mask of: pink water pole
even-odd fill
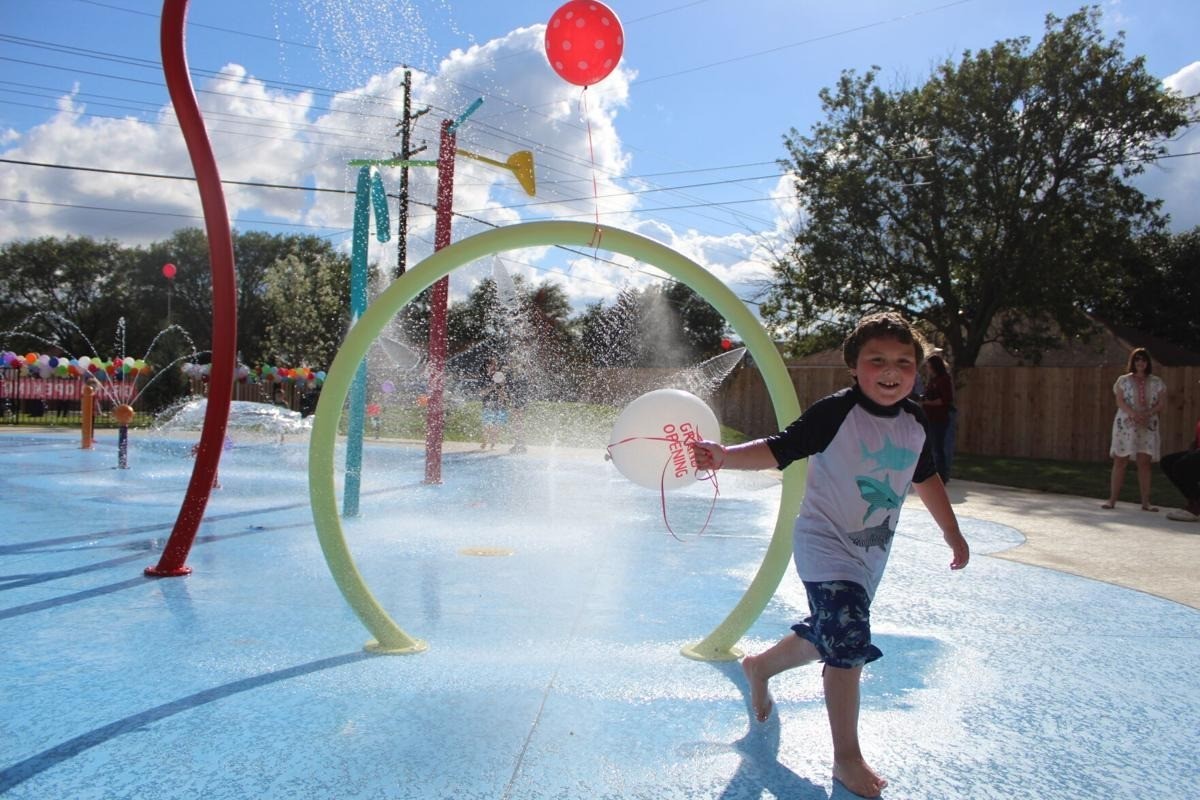
[[[429,398],[426,415],[426,449],[425,484],[440,484],[445,420],[444,397],[444,374],[447,352],[447,315],[449,276],[444,276],[433,285],[429,334]],[[442,120],[437,164],[438,177],[435,236],[435,251],[450,245],[451,237],[454,172],[456,145],[455,121]]]

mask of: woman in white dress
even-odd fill
[[[1160,378],[1152,374],[1152,360],[1146,348],[1135,348],[1130,355],[1127,374],[1120,376],[1112,388],[1118,408],[1113,424],[1110,455],[1113,459],[1109,498],[1101,507],[1108,509],[1114,508],[1122,487],[1129,457],[1136,457],[1142,511],[1158,512],[1150,502],[1151,464],[1160,458],[1159,414],[1166,404],[1166,385]]]

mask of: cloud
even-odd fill
[[[1148,196],[1163,199],[1165,211],[1170,213],[1172,230],[1178,232],[1190,230],[1200,225],[1200,155],[1188,155],[1200,152],[1200,128],[1193,124],[1167,145],[1168,152],[1177,156],[1164,159],[1148,167],[1145,173],[1137,178],[1136,185]],[[1200,96],[1200,61],[1194,61],[1163,80],[1165,89],[1186,97]]]
[[[554,75],[543,54],[544,25],[535,25],[447,54],[431,72],[412,70],[414,110],[431,109],[415,123],[413,146],[426,146],[417,159],[436,159],[442,120],[457,118],[479,96],[485,101],[457,130],[457,148],[503,164],[517,151],[532,150],[537,180],[537,196],[526,196],[509,170],[468,157],[455,160],[453,240],[501,225],[548,219],[596,220],[653,238],[695,259],[740,293],[767,275],[761,240],[779,235],[784,228],[765,219],[764,230],[739,229],[729,235],[709,232],[703,218],[673,212],[670,221],[647,208],[689,203],[662,193],[633,194],[655,186],[628,178],[634,159],[621,136],[620,115],[630,102],[630,84],[637,74],[623,65],[586,92]],[[223,180],[353,191],[357,171],[350,159],[389,159],[401,148],[396,125],[402,114],[404,67],[396,66],[365,76],[349,89],[335,93],[273,86],[232,62],[196,88]],[[41,236],[83,235],[141,245],[163,239],[181,227],[203,227],[199,198],[194,182],[0,164],[0,196],[29,202],[11,203],[0,218],[0,241]],[[5,159],[133,172],[192,176],[192,167],[171,105],[147,116],[116,119],[90,114],[78,85],[58,100],[58,110],[42,123],[23,132],[8,131],[1,139]],[[290,226],[270,229],[322,234],[349,251],[354,199],[352,195],[226,184],[225,198],[231,221],[240,230],[258,229],[260,219]],[[606,250],[541,248],[506,255],[506,262],[532,281],[554,280],[577,305],[612,299],[625,286],[644,286],[657,279],[655,269]],[[413,166],[410,178],[409,266],[433,251],[437,171]],[[493,268],[490,262],[453,279],[454,294],[459,297]],[[372,258],[389,267],[395,260],[395,244],[378,245],[372,238]],[[400,169],[384,168],[381,173],[390,194],[398,192]],[[396,228],[394,199],[391,226]]]

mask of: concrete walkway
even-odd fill
[[[1142,511],[1138,505],[1120,502],[1115,510],[1101,509],[1102,498],[1086,498],[1022,490],[956,479],[947,487],[957,515],[1004,524],[1021,532],[1027,540],[1016,548],[992,554],[996,557],[1049,568],[1134,589],[1200,609],[1200,524],[1167,520],[1168,506],[1155,513]]]

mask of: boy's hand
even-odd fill
[[[970,555],[968,543],[958,530],[944,532],[944,540],[951,547],[953,554],[953,558],[950,566],[951,570],[958,570],[964,568],[969,561]]]
[[[726,452],[723,446],[715,442],[703,440],[691,443],[692,450],[697,468],[701,470],[708,470],[714,472],[720,469],[726,459]]]

